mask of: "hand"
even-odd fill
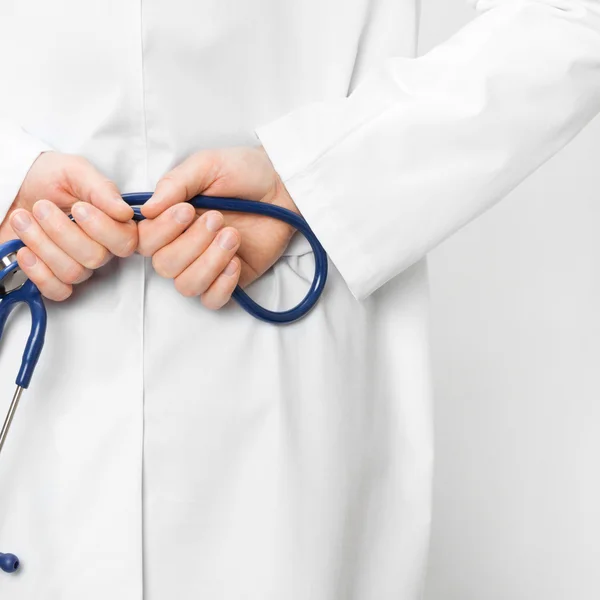
[[[153,266],[159,275],[173,279],[177,290],[185,296],[199,296],[206,307],[216,310],[227,303],[238,281],[243,288],[259,277],[275,263],[284,251],[294,231],[290,225],[267,217],[242,213],[210,211],[198,211],[199,219],[191,205],[182,203],[201,193],[215,196],[236,197],[279,205],[298,213],[297,209],[265,152],[262,148],[241,147],[225,149],[201,151],[191,156],[159,181],[153,196],[142,208],[142,212],[149,220],[138,223],[140,254],[152,257]]]
[[[136,250],[138,240],[136,224],[132,221],[133,211],[122,199],[117,186],[101,174],[84,158],[55,152],[44,152],[33,163],[7,216],[0,226],[0,242],[18,237],[27,245],[16,253],[19,266],[47,298],[58,301],[64,300],[72,294],[72,286],[89,278],[94,270],[107,263],[115,255],[126,258]],[[69,212],[74,216],[74,223],[68,217]]]

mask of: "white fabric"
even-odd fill
[[[0,215],[3,219],[19,191],[21,184],[31,165],[41,152],[52,150],[50,146],[30,135],[17,124],[0,116]]]
[[[181,296],[138,255],[109,263],[63,304],[50,303],[47,345],[0,462],[0,550],[20,553],[24,568],[17,577],[0,576],[0,597],[15,600],[148,600],[213,598],[223,600],[416,600],[421,594],[429,535],[432,450],[426,251],[490,205],[570,139],[600,108],[600,31],[598,2],[479,2],[484,14],[429,55],[415,60],[417,7],[413,0],[245,0],[105,0],[0,0],[0,73],[1,157],[11,157],[0,169],[0,209],[6,210],[35,156],[46,147],[86,156],[125,192],[151,190],[161,175],[198,148],[256,143],[255,130],[334,263],[324,298],[307,319],[286,328],[255,322],[234,304],[216,314]],[[304,243],[294,239],[284,258],[250,292],[273,309],[287,307],[306,289],[314,259]],[[7,408],[29,322],[23,311],[12,318],[2,343],[0,366],[0,410]]]
[[[474,3],[489,10],[448,41],[419,59],[394,56],[382,61],[347,99],[313,102],[258,130],[261,139],[290,192],[357,298],[364,298],[418,260],[439,243],[496,202],[570,140],[600,109],[600,3],[596,1],[516,1]]]

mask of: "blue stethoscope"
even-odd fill
[[[22,303],[28,304],[31,314],[31,329],[25,347],[19,372],[16,381],[16,390],[0,435],[0,453],[5,442],[23,390],[28,388],[37,363],[43,348],[47,322],[47,315],[40,291],[22,272],[16,260],[16,253],[24,245],[22,241],[15,239],[0,245],[0,339],[3,332],[6,321],[13,308]],[[289,210],[269,204],[246,200],[198,195],[189,201],[195,208],[250,213],[271,217],[288,223],[304,235],[314,252],[315,266],[314,278],[306,295],[294,308],[281,312],[268,310],[255,302],[238,286],[232,296],[243,309],[256,318],[269,323],[280,324],[290,323],[304,317],[315,305],[322,293],[327,279],[328,263],[326,252],[304,219]],[[130,193],[122,197],[134,209],[134,221],[145,220],[139,208],[151,197],[152,193]],[[0,554],[0,569],[7,573],[13,573],[19,569],[19,559],[13,554]]]

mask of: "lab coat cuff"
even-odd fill
[[[1,140],[0,151],[0,221],[4,220],[12,204],[15,199],[30,168],[40,154],[46,151],[54,150],[49,145],[31,135],[19,127],[15,126],[8,131],[2,131],[0,136]]]
[[[331,261],[340,273],[353,296],[358,300],[363,300],[377,287],[375,283],[373,269],[367,253],[360,245],[360,237],[347,220],[339,202],[335,201],[336,195],[331,183],[320,171],[318,161],[302,168],[305,161],[305,155],[298,145],[294,145],[298,138],[287,131],[286,117],[257,129],[256,134],[295,204],[325,249]],[[294,144],[290,144],[288,140],[294,140]]]

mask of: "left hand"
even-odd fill
[[[278,205],[300,214],[263,148],[239,147],[197,152],[167,174],[159,181],[152,197],[140,210],[148,220],[140,222],[138,227],[139,241],[138,252],[145,256],[152,256],[153,267],[160,276],[173,279],[177,290],[185,296],[200,296],[203,304],[208,308],[217,309],[226,304],[237,284],[245,287],[264,273],[279,259],[294,233],[294,228],[283,222],[263,216],[234,212],[198,211],[199,219],[192,205],[181,204],[199,194],[241,198]]]

